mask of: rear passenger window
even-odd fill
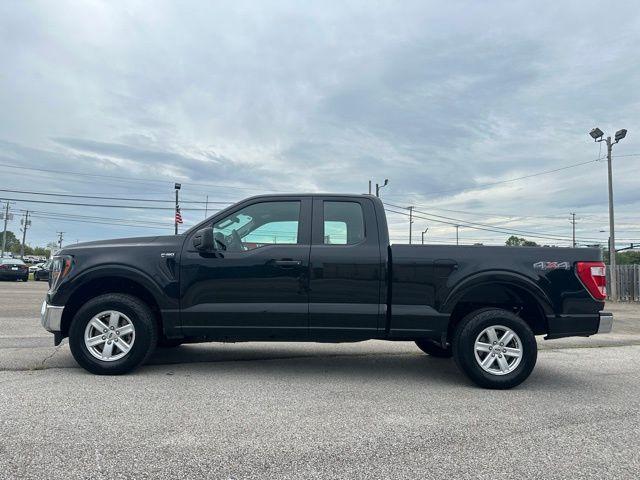
[[[364,240],[365,236],[363,212],[360,203],[354,202],[330,201],[324,201],[324,222],[323,243],[329,245],[329,244],[342,245],[356,244]]]

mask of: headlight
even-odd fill
[[[68,275],[71,270],[73,263],[73,257],[66,255],[58,256],[53,258],[51,266],[50,277],[49,283],[51,292],[55,292],[62,281]]]

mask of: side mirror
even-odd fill
[[[215,245],[213,233],[213,228],[209,227],[197,231],[194,236],[192,241],[195,248],[200,251],[210,251],[215,250]]]

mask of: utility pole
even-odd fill
[[[615,134],[615,142],[611,142],[611,136],[607,136],[604,140],[604,133],[597,127],[591,130],[590,135],[596,142],[600,142],[605,141],[607,146],[608,180],[609,212],[609,226],[610,230],[609,241],[609,252],[610,260],[609,264],[611,273],[610,277],[611,281],[609,286],[610,294],[610,298],[614,301],[618,300],[617,283],[616,252],[614,218],[613,190],[612,181],[612,146],[627,136],[627,129],[618,130]]]
[[[3,258],[4,256],[6,244],[7,230],[7,226],[9,218],[9,201],[7,201],[4,216],[4,226],[2,243],[2,247],[1,251],[0,258]]]
[[[30,211],[26,210],[24,219],[22,220],[23,226],[23,233],[21,249],[20,256],[22,260],[24,258],[24,254],[26,243],[26,234],[27,230],[31,223],[29,219],[29,212]]]
[[[576,246],[576,239],[575,232],[576,224],[576,220],[575,216],[576,214],[575,212],[571,212],[570,214],[572,217],[571,224],[572,222],[572,244],[575,249]]]
[[[205,219],[207,218],[208,210],[208,195],[206,195],[205,208]]]
[[[181,184],[176,182],[174,186],[175,190],[175,208],[174,223],[175,235],[179,234],[178,233],[178,225],[179,203],[179,191],[181,188]]]
[[[380,186],[377,182],[376,185],[376,197],[379,197],[380,195],[380,190],[386,186],[388,185],[388,179],[385,179],[383,184],[381,185]]]
[[[456,245],[459,245],[459,229],[460,225],[455,225],[456,231]]]
[[[368,194],[371,195],[372,191],[372,182],[373,181],[369,180],[368,185]]]
[[[414,206],[410,206],[408,207],[409,211],[409,244],[412,244],[412,232],[413,216],[413,212]]]
[[[421,244],[424,245],[424,241],[425,235],[427,232],[429,228],[428,226],[424,231],[421,232]]]
[[[62,249],[63,238],[63,234],[66,232],[59,231],[58,234],[58,245],[59,249]]]

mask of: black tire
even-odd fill
[[[442,347],[441,344],[433,340],[427,339],[421,339],[415,341],[417,347],[425,353],[431,356],[441,358],[451,358],[453,355],[451,345],[449,345],[445,348]]]
[[[495,308],[488,308],[469,313],[459,324],[456,329],[452,344],[454,359],[459,368],[475,383],[480,387],[492,389],[508,389],[518,385],[528,378],[536,364],[537,356],[537,345],[535,337],[531,329],[526,322],[516,315],[506,310]],[[483,369],[476,359],[475,344],[477,338],[484,330],[492,326],[503,326],[513,331],[519,337],[522,351],[520,361],[511,372],[504,374],[491,373]],[[509,357],[509,361],[513,361],[513,357]]]
[[[81,307],[74,317],[69,332],[69,342],[72,354],[77,362],[84,368],[92,373],[102,375],[117,375],[129,372],[144,362],[154,350],[157,342],[158,333],[155,318],[147,305],[137,298],[126,294],[112,293],[114,294],[105,294],[94,298]],[[108,310],[114,310],[122,313],[130,319],[135,329],[135,340],[131,349],[124,357],[113,361],[107,361],[99,360],[90,353],[84,342],[84,333],[87,325],[95,315]]]

